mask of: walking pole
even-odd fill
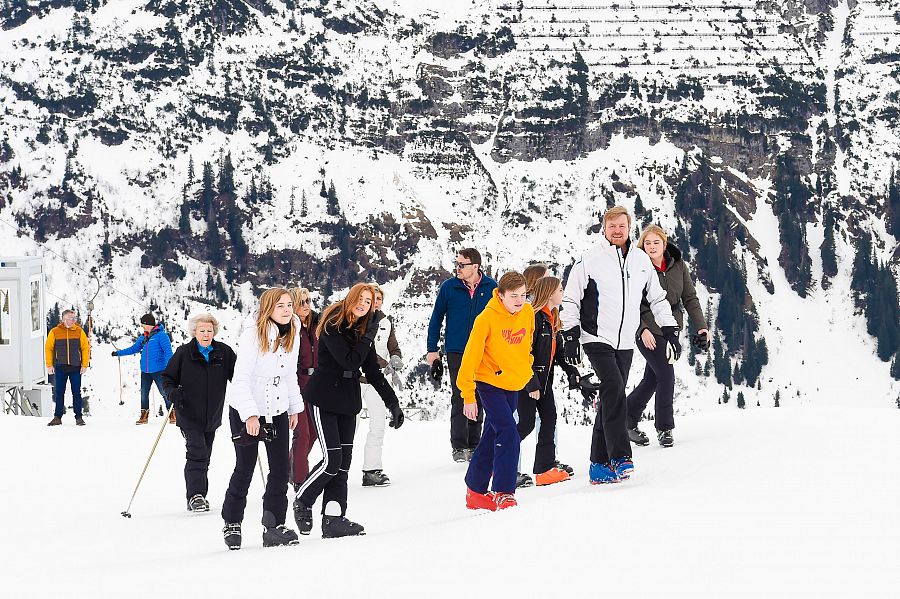
[[[266,485],[265,476],[259,453],[258,453],[257,457],[257,461],[259,468],[260,476],[264,489]]]
[[[130,508],[135,497],[138,489],[145,474],[162,434],[169,419],[169,417],[163,418],[163,423],[151,449],[150,455],[149,455],[135,487],[134,491],[129,502],[128,506],[125,511],[121,512],[122,517],[131,518]],[[174,403],[169,411],[169,416],[174,408]]]

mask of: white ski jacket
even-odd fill
[[[301,324],[298,317],[294,316],[294,328],[297,333],[291,353],[286,352],[281,346],[274,352],[261,353],[257,336],[255,314],[251,314],[245,322],[237,344],[237,357],[233,379],[226,392],[226,398],[228,405],[236,409],[244,422],[251,416],[272,417],[283,413],[296,414],[302,412],[304,407],[297,377],[297,367],[300,344],[300,335]],[[268,331],[270,349],[279,333],[274,323],[270,323]]]
[[[640,324],[640,307],[642,299],[646,297],[656,321],[660,327],[677,327],[677,323],[672,314],[670,305],[649,257],[631,241],[626,257],[621,249],[604,239],[590,250],[572,267],[566,284],[560,317],[565,331],[579,325],[581,330],[580,343],[604,343],[618,350],[630,350],[635,348],[635,336]]]

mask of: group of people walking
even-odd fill
[[[563,370],[570,389],[579,391],[597,410],[590,451],[589,481],[594,485],[628,480],[635,468],[630,444],[647,445],[650,440],[637,426],[650,399],[655,394],[655,424],[660,445],[672,447],[674,363],[681,353],[682,303],[698,332],[692,342],[703,351],[709,346],[706,324],[683,256],[658,225],[647,226],[636,245],[630,240],[631,216],[617,205],[603,214],[603,238],[572,266],[565,284],[543,264],[533,264],[522,272],[508,271],[495,281],[483,271],[480,252],[470,247],[457,252],[454,275],[440,286],[428,326],[426,359],[433,382],[440,384],[445,358],[450,376],[450,440],[452,460],[469,465],[465,476],[467,508],[497,510],[516,506],[516,488],[560,483],[574,476],[574,468],[557,460],[554,372]],[[229,549],[239,549],[249,486],[264,444],[268,468],[263,499],[263,546],[298,544],[298,534],[286,525],[289,483],[293,486],[293,515],[299,534],[311,534],[314,507],[321,497],[321,530],[324,538],[363,535],[365,527],[348,519],[348,481],[358,417],[365,402],[370,419],[362,466],[362,485],[376,487],[391,484],[381,462],[386,425],[399,429],[405,418],[395,389],[403,362],[392,319],[383,314],[384,291],[377,284],[359,283],[319,314],[312,309],[307,288],[271,288],[262,293],[258,307],[245,321],[235,349],[216,339],[220,324],[212,314],[198,314],[188,320],[192,339],[172,352],[170,337],[150,313],[141,318],[143,333],[130,348],[113,352],[114,357],[141,353],[141,412],[137,425],[148,422],[150,387],[156,383],[187,447],[184,474],[188,511],[208,512],[208,470],[215,436],[226,410],[236,459],[222,506],[224,540]],[[64,382],[71,378],[73,389],[89,361],[89,347],[69,310],[47,339],[47,371],[56,376],[56,414],[50,425],[62,422]],[[624,394],[635,346],[647,360],[644,378],[629,396]],[[521,472],[520,442],[537,429],[532,476]],[[317,442],[322,460],[311,468],[308,457]],[[82,424],[80,396],[75,398],[76,423]],[[582,356],[587,357],[592,373],[580,374]]]

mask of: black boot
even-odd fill
[[[241,523],[225,523],[223,530],[224,540],[229,550],[239,550],[241,547]]]
[[[516,481],[516,488],[524,488],[531,487],[535,484],[531,476],[525,473],[518,473]]]
[[[672,447],[674,444],[674,440],[671,429],[664,431],[658,431],[658,438],[659,444],[663,447]]]
[[[377,470],[363,471],[362,482],[362,486],[367,487],[381,487],[390,485],[391,483],[390,479],[384,474],[382,470],[378,469]]]
[[[347,536],[354,536],[365,535],[364,527],[357,523],[353,522],[342,516],[323,516],[322,523],[322,534],[323,538],[337,538]]]
[[[645,446],[649,445],[649,440],[645,433],[644,433],[639,429],[635,426],[627,429],[628,435],[631,442],[639,446]]]
[[[298,496],[293,503],[293,508],[295,520],[299,533],[303,535],[308,535],[312,529],[313,525],[313,519],[312,508],[304,505]]]
[[[187,509],[191,512],[208,512],[210,508],[209,509],[209,504],[205,498],[200,494],[195,494],[188,500],[188,504]]]
[[[278,546],[295,545],[299,544],[299,539],[296,533],[282,524],[276,525],[275,515],[268,511],[263,514],[262,523],[264,527],[263,538],[263,547],[271,547]]]

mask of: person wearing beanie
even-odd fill
[[[151,386],[155,384],[160,394],[164,399],[167,411],[171,405],[163,386],[162,374],[173,354],[171,341],[161,322],[158,325],[154,316],[149,313],[141,316],[140,321],[143,332],[129,348],[112,352],[112,357],[121,357],[140,353],[141,387],[141,410],[137,425],[147,424],[149,416],[149,398]],[[175,411],[170,411],[170,423],[175,424]]]

